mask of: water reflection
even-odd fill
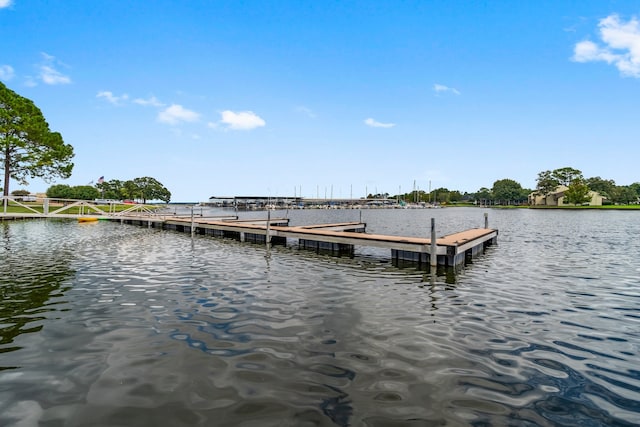
[[[255,299],[253,293],[260,288],[268,295],[273,288],[278,296],[280,288],[289,286],[278,272],[281,265],[272,265],[271,253],[268,249],[261,275],[256,274],[252,281],[238,280],[214,287],[209,284],[199,284],[196,297],[191,305],[183,305],[172,312],[177,316],[171,322],[171,338],[203,353],[226,361],[233,388],[236,392],[227,394],[226,399],[232,402],[238,413],[246,416],[248,412],[260,414],[272,405],[248,403],[267,398],[283,399],[295,408],[317,408],[316,412],[308,409],[295,413],[294,418],[309,421],[327,418],[337,425],[348,425],[352,411],[348,389],[356,374],[349,366],[352,360],[368,360],[369,356],[349,353],[349,349],[361,316],[355,307],[345,305],[339,291],[329,285],[335,273],[322,269],[313,269],[299,279],[314,286],[306,288],[306,292],[284,301],[280,297]],[[190,287],[182,289],[182,295],[190,299],[197,289]],[[340,353],[348,356],[346,362],[341,360]],[[327,291],[327,283],[332,289]],[[263,387],[268,382],[268,390]]]
[[[19,327],[2,355],[2,366],[17,368],[0,372],[0,425],[15,425],[19,422],[46,425],[328,425],[632,425],[640,413],[640,375],[638,368],[640,302],[637,264],[633,254],[640,253],[640,244],[618,230],[639,233],[640,225],[623,215],[572,217],[560,212],[546,216],[531,210],[492,213],[492,224],[501,229],[500,244],[452,275],[445,270],[394,266],[387,256],[365,251],[339,258],[289,247],[242,244],[235,241],[108,223],[83,228],[73,223],[38,222],[10,224],[3,228],[2,290],[16,294],[0,306],[10,327],[27,317],[39,319]],[[375,229],[397,235],[394,224],[420,234],[429,221],[422,213],[384,213],[364,219]],[[435,213],[443,229],[461,222],[465,228],[483,219],[478,210],[439,210]],[[28,258],[40,273],[15,290],[6,278],[20,272]],[[36,301],[40,305],[13,310],[13,302]],[[351,220],[336,214],[325,222]],[[623,246],[609,244],[614,235]],[[31,296],[29,286],[43,289]],[[313,222],[298,216],[291,221]]]
[[[0,253],[0,301],[0,354],[22,349],[19,343],[14,342],[18,336],[41,331],[47,319],[56,318],[55,312],[66,309],[64,295],[71,287],[67,280],[75,273],[70,267],[72,256],[70,252],[63,250],[53,253],[41,247],[26,247],[20,244],[20,237],[14,236],[9,224],[4,223],[2,236],[3,244]],[[0,370],[19,368],[17,366],[0,365]]]

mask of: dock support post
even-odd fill
[[[267,245],[270,245],[271,241],[270,228],[270,216],[271,218],[270,212],[272,211],[268,210],[267,211],[267,220],[266,231],[265,240]]]
[[[195,232],[194,215],[194,210],[192,205],[191,210],[191,237],[193,237]]]
[[[436,239],[435,222],[435,218],[431,218],[431,230],[430,253],[430,266],[433,267],[437,267],[437,246]]]
[[[48,215],[49,213],[49,199],[47,198],[45,198],[43,204],[43,211],[44,215]]]
[[[484,213],[484,228],[487,229],[489,228],[488,223],[488,213]]]

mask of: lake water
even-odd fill
[[[25,221],[0,224],[0,426],[330,426],[637,425],[640,412],[640,212],[608,211],[489,210],[474,208],[449,208],[434,210],[311,210],[286,212],[293,225],[364,220],[369,232],[429,237],[430,218],[434,216],[439,235],[484,226],[483,212],[489,212],[490,227],[500,229],[499,242],[456,274],[442,272],[432,281],[429,273],[414,267],[394,268],[386,250],[356,248],[355,258],[317,254],[292,246],[267,249],[262,245],[105,222]],[[265,217],[265,212],[251,212],[243,215]]]

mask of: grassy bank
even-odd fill
[[[632,205],[614,205],[592,206],[574,206],[570,205],[562,206],[540,206],[518,205],[498,205],[482,206],[470,204],[449,204],[443,206],[450,207],[473,207],[499,209],[530,209],[553,210],[626,210],[640,210],[640,205],[636,204]]]
[[[531,206],[528,208],[535,209],[556,209],[569,210],[574,209],[585,210],[583,209],[592,210],[640,210],[640,205],[605,205],[601,206]]]

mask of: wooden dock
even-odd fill
[[[285,218],[242,220],[234,218],[138,217],[110,218],[124,223],[185,232],[189,232],[193,234],[236,239],[242,242],[287,245],[287,239],[297,239],[300,248],[318,251],[325,251],[342,255],[353,255],[355,247],[360,246],[390,249],[392,260],[429,265],[432,259],[432,242],[430,238],[406,237],[366,233],[366,224],[361,222],[289,226],[289,220]],[[476,228],[436,238],[435,251],[436,265],[457,266],[484,252],[485,248],[497,242],[498,229]]]
[[[266,219],[240,219],[236,216],[210,217],[195,216],[193,210],[189,217],[162,214],[144,205],[134,205],[122,211],[116,211],[113,206],[103,207],[81,200],[66,200],[55,205],[46,198],[41,211],[11,199],[11,202],[20,206],[27,212],[21,213],[6,213],[7,198],[3,198],[5,206],[4,212],[0,212],[0,220],[13,220],[43,218],[48,219],[58,218],[83,220],[88,218],[115,221],[123,223],[195,234],[234,239],[245,242],[286,245],[288,240],[297,240],[300,248],[318,251],[325,251],[337,254],[353,256],[357,246],[384,248],[390,250],[393,262],[408,262],[434,266],[443,265],[452,267],[464,264],[473,257],[484,252],[485,248],[497,242],[498,230],[488,228],[487,214],[485,214],[485,228],[472,229],[437,238],[433,218],[432,225],[431,238],[407,237],[366,233],[366,223],[356,222],[290,226],[287,218],[271,218],[268,210]],[[71,213],[72,207],[78,213]]]

